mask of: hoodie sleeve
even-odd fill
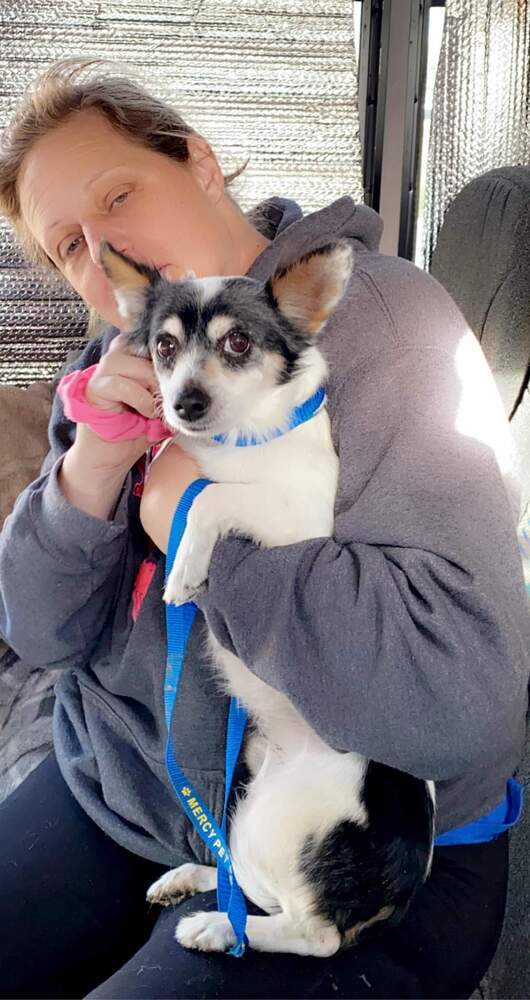
[[[117,589],[127,541],[127,479],[112,522],[101,520],[79,510],[68,502],[60,490],[57,477],[65,454],[75,437],[75,425],[64,416],[62,401],[55,394],[49,428],[50,450],[43,464],[41,475],[20,494],[11,513],[6,519],[0,538],[0,633],[19,656],[34,666],[69,665],[81,657],[85,659],[99,636]],[[81,369],[97,362],[102,352],[102,343],[99,339],[90,343],[77,361],[65,370]]]
[[[334,536],[265,550],[237,537],[219,541],[214,549],[207,590],[198,600],[219,642],[237,654],[259,678],[284,692],[322,738],[336,748],[354,751],[421,777],[442,780],[457,777],[478,761],[484,768],[500,754],[507,733],[519,726],[529,670],[530,631],[513,517],[506,486],[499,468],[499,438],[510,448],[508,426],[481,349],[445,295],[431,305],[431,342],[408,343],[419,322],[413,295],[393,319],[396,335],[392,346],[369,357],[347,374],[334,400],[333,430],[340,459],[340,480],[336,504]]]

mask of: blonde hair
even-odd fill
[[[0,148],[0,212],[12,226],[28,261],[58,272],[58,268],[35,238],[25,223],[21,209],[18,187],[19,174],[25,157],[37,140],[80,111],[97,109],[114,128],[135,142],[183,163],[189,160],[187,137],[196,133],[170,104],[154,96],[138,83],[122,75],[108,75],[102,70],[109,62],[102,59],[73,57],[54,62],[29,88],[2,137]],[[223,178],[226,187],[245,170],[248,162]]]

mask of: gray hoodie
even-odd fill
[[[521,754],[530,659],[530,625],[515,530],[516,492],[510,472],[507,425],[490,372],[459,311],[438,283],[406,261],[378,254],[382,220],[371,210],[346,197],[305,218],[295,203],[274,198],[258,223],[273,241],[254,262],[248,275],[262,280],[304,253],[340,237],[351,240],[356,262],[349,290],[325,329],[322,345],[330,366],[329,409],[340,468],[334,536],[267,550],[235,537],[217,543],[201,608],[220,642],[237,652],[256,675],[286,693],[318,733],[334,747],[353,751],[437,782],[439,833],[483,815],[500,801]],[[51,450],[40,477],[22,493],[5,525],[0,546],[0,631],[18,654],[33,665],[61,667],[54,718],[54,740],[59,766],[74,795],[97,824],[127,849],[168,866],[188,860],[210,861],[173,795],[166,772],[163,694],[166,642],[163,591],[164,557],[150,544],[139,522],[140,468],[129,472],[113,521],[100,520],[72,507],[58,489],[57,472],[76,431],[56,397],[50,427]],[[190,640],[171,732],[178,762],[219,818],[224,792],[224,747],[227,707],[203,653],[204,616],[198,613]],[[141,563],[149,553],[157,566],[135,622],[132,615],[132,591]],[[112,327],[89,345],[73,367],[83,368],[96,362],[118,331]]]

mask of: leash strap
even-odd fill
[[[230,700],[225,753],[225,793],[222,819],[219,825],[194,787],[185,776],[176,759],[171,734],[171,723],[175,701],[177,696],[187,643],[196,614],[197,608],[193,601],[181,606],[166,605],[166,618],[168,651],[164,690],[164,702],[167,731],[166,766],[173,788],[184,811],[191,821],[202,840],[214,855],[217,863],[217,895],[219,911],[227,913],[237,941],[229,953],[238,957],[243,955],[247,941],[245,933],[246,919],[246,906],[244,897],[235,877],[227,839],[227,810],[233,775],[243,740],[247,716],[245,710],[234,697]],[[167,580],[186,526],[188,512],[195,498],[211,481],[199,479],[190,484],[181,499],[173,517],[166,560],[166,576]]]
[[[507,783],[506,797],[488,813],[463,826],[455,828],[437,836],[434,842],[435,846],[448,846],[483,843],[493,840],[515,825],[521,817],[524,803],[524,796],[523,787],[515,778],[508,778]]]

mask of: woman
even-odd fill
[[[155,459],[143,490],[146,437],[122,444],[103,441],[86,425],[68,422],[56,398],[50,429],[51,450],[39,479],[24,491],[4,529],[0,554],[2,587],[1,630],[18,654],[34,664],[63,666],[54,719],[54,752],[0,808],[3,995],[122,997],[257,997],[468,996],[489,964],[501,930],[507,871],[507,834],[480,843],[475,823],[502,803],[522,746],[530,645],[522,575],[508,493],[493,446],[475,434],[473,420],[506,438],[506,425],[491,376],[459,313],[441,287],[411,264],[376,253],[382,224],[374,212],[345,198],[306,218],[294,203],[276,197],[248,218],[231,198],[214,153],[172,110],[128,81],[83,73],[89,64],[68,62],[52,67],[6,133],[0,167],[0,204],[32,258],[54,266],[109,325],[89,344],[74,367],[97,365],[86,392],[95,407],[154,415],[151,363],[128,352],[119,314],[98,258],[101,239],[169,276],[243,274],[262,279],[307,251],[339,237],[351,240],[356,260],[350,291],[321,342],[330,366],[329,410],[341,467],[334,537],[263,551],[236,537],[217,543],[201,608],[221,643],[236,651],[257,675],[285,692],[324,740],[437,782],[437,832],[450,846],[436,846],[431,876],[399,927],[382,927],[352,949],[328,960],[247,953],[243,960],[183,951],[173,934],[181,912],[216,906],[211,893],[161,914],[145,907],[145,889],[166,869],[187,860],[210,861],[175,800],[164,768],[165,729],[162,692],[166,642],[162,589],[169,524],[178,499],[201,471],[174,445]],[[172,732],[177,759],[217,815],[222,804],[226,702],[217,692],[202,651],[204,619],[200,614],[190,638]],[[481,397],[472,397],[478,371]]]

